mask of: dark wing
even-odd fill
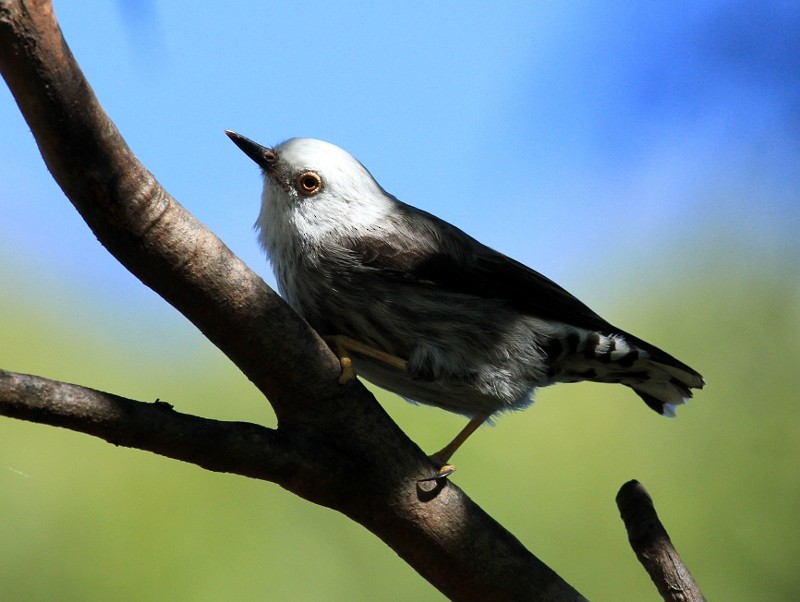
[[[506,301],[519,312],[548,320],[561,322],[585,329],[605,331],[613,327],[582,302],[550,279],[520,263],[483,245],[473,247],[471,252],[456,256],[443,252],[431,254],[420,260],[411,272],[417,279],[432,282],[443,288],[479,297],[502,299]]]
[[[457,228],[432,215],[399,202],[401,211],[399,227],[386,228],[384,236],[351,241],[351,248],[359,257],[364,266],[381,272],[383,277],[407,282],[412,281],[424,285],[482,298],[503,299],[519,312],[547,320],[557,321],[579,328],[624,336],[628,341],[649,353],[654,360],[680,368],[694,374],[694,370],[660,349],[610,324],[573,295],[547,277],[508,257],[484,245]]]
[[[386,228],[378,235],[349,240],[344,244],[356,255],[363,266],[380,272],[384,278],[418,283],[477,297],[505,300],[518,311],[544,319],[563,322],[581,328],[611,332],[616,330],[586,305],[550,279],[520,263],[484,245],[454,226],[426,212],[412,208],[398,201],[400,212],[397,222]]]

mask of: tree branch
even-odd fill
[[[47,168],[98,239],[125,267],[188,318],[241,369],[271,401],[279,418],[299,410],[313,399],[333,395],[332,384],[339,372],[338,362],[314,332],[249,268],[163,189],[133,154],[98,102],[62,36],[48,1],[3,2],[0,15],[0,65],[3,75],[37,141]],[[301,374],[297,367],[303,365],[311,369]]]
[[[219,240],[164,191],[152,175],[137,160],[99,104],[62,37],[49,1],[39,0],[0,0],[0,69],[36,139],[48,169],[101,243],[130,271],[193,322],[269,398],[279,420],[276,431],[250,425],[209,421],[87,389],[20,375],[2,374],[2,414],[79,430],[119,444],[137,447],[218,470],[273,480],[303,498],[336,509],[371,530],[449,598],[468,600],[580,600],[584,599],[451,483],[441,480],[432,492],[419,489],[416,480],[431,473],[433,466],[419,448],[405,436],[361,384],[338,385],[339,364],[315,332]]]
[[[275,430],[248,423],[224,422],[175,412],[170,404],[158,400],[152,403],[141,402],[76,385],[0,370],[0,414],[19,419],[66,428],[101,438],[115,445],[143,450],[197,465],[212,471],[232,473],[277,482],[286,482],[288,475],[297,470],[298,457],[289,441]]]
[[[615,498],[628,534],[629,541],[637,557],[651,577],[663,599],[667,602],[704,602],[705,600],[697,585],[675,549],[655,510],[651,497],[644,487],[635,479],[624,484]]]
[[[273,481],[312,501],[338,509],[368,528],[388,543],[420,573],[454,600],[584,600],[580,595],[522,547],[519,542],[466,497],[458,488],[444,481],[433,491],[418,489],[409,475],[389,479],[366,458],[340,440],[313,428],[298,426],[273,430],[253,424],[212,420],[175,412],[166,402],[144,403],[79,386],[0,370],[0,414],[86,433],[119,445],[140,449],[198,465],[207,469]],[[465,566],[467,560],[481,557],[483,566]],[[397,467],[386,467],[392,474]]]

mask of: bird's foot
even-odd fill
[[[324,336],[324,339],[329,345],[339,358],[342,370],[339,380],[340,384],[345,384],[355,378],[356,374],[351,355],[352,352],[375,359],[399,370],[405,371],[407,368],[407,361],[344,335]]]
[[[352,359],[349,355],[339,355],[339,359],[341,368],[341,373],[338,380],[340,385],[346,384],[356,378],[356,374]]]
[[[456,467],[448,462],[457,450],[475,430],[489,418],[489,415],[481,415],[470,420],[468,424],[459,432],[451,442],[442,449],[430,457],[431,461],[440,467],[434,476],[422,479],[418,482],[432,481],[447,478],[456,471]]]
[[[431,482],[432,481],[437,481],[441,479],[445,479],[451,475],[456,471],[455,465],[445,462],[444,464],[435,454],[429,457],[434,464],[439,465],[439,468],[436,473],[432,476],[424,478],[418,480],[419,483]]]

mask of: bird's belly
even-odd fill
[[[393,300],[361,307],[358,311],[339,311],[331,307],[318,327],[326,334],[343,334],[408,362],[408,368],[404,371],[365,356],[354,355],[356,372],[371,382],[408,399],[469,416],[489,415],[506,410],[523,408],[530,404],[533,388],[546,383],[547,368],[541,342],[548,336],[545,325],[492,302],[480,299],[458,297],[433,308],[420,299]]]
[[[396,394],[411,402],[430,405],[469,417],[486,416],[509,410],[526,408],[532,401],[533,387],[529,387],[525,394],[510,402],[496,395],[483,391],[468,381],[449,378],[442,378],[430,380],[422,380],[414,378],[409,374],[370,358],[353,357],[357,374],[371,383]]]
[[[547,323],[523,315],[509,307],[502,301],[393,284],[385,289],[368,288],[355,281],[327,283],[324,290],[304,290],[297,288],[319,280],[311,278],[287,288],[289,303],[323,336],[344,335],[408,362],[408,369],[403,371],[367,356],[352,354],[357,373],[368,381],[408,399],[469,416],[488,415],[501,411],[525,407],[531,403],[531,395],[535,387],[547,384],[547,368],[542,345],[552,334]]]

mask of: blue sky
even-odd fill
[[[682,250],[731,245],[752,246],[779,253],[797,253],[800,230],[800,5],[790,2],[685,2],[663,3],[565,2],[413,2],[409,3],[241,2],[198,8],[197,2],[89,1],[54,3],[66,38],[101,101],[136,154],[178,200],[220,236],[238,255],[273,282],[252,231],[259,204],[260,180],[256,167],[227,140],[222,131],[230,128],[268,145],[293,136],[312,136],[336,143],[360,158],[386,189],[405,201],[440,215],[492,246],[557,279],[574,292],[584,274],[615,274],[625,259],[659,260]],[[131,304],[145,299],[137,282],[103,251],[50,178],[6,87],[0,91],[0,268],[117,295],[122,291]]]

